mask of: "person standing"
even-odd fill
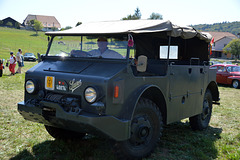
[[[10,75],[14,75],[15,73],[16,59],[16,58],[13,54],[13,52],[10,52],[10,61],[9,59],[10,62],[9,69],[11,73]]]
[[[18,64],[18,68],[16,72],[16,74],[19,73],[21,73],[21,69],[23,66],[22,52],[22,50],[20,49],[18,49],[18,54],[17,52],[16,59]]]
[[[3,65],[3,61],[4,60],[0,59],[0,77],[2,77],[4,66]]]

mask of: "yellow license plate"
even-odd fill
[[[50,90],[54,90],[55,78],[55,77],[50,76],[46,76],[45,79],[45,89]]]

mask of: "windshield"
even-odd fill
[[[33,53],[25,53],[24,56],[33,56]]]
[[[59,37],[54,37],[51,47],[49,51],[48,56],[52,56],[71,57],[75,58],[84,57],[102,58],[111,59],[122,59],[126,58],[127,54],[128,44],[127,38],[122,37],[120,38],[108,37],[100,36],[96,37],[90,36],[63,36]]]
[[[227,67],[227,71],[230,72],[240,72],[240,66],[230,66],[232,67]]]

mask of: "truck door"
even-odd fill
[[[169,114],[168,120],[169,122],[173,122],[181,119],[184,117],[182,109],[185,105],[186,107],[186,100],[188,91],[189,77],[188,70],[188,66],[182,65],[177,65],[171,64],[169,67],[169,103],[168,116]]]
[[[216,79],[217,77],[217,82],[220,83],[221,83],[225,84],[227,81],[227,75],[226,68],[223,66],[219,66],[217,69],[217,75]]]
[[[204,66],[200,66],[196,65],[197,66],[187,65],[170,65],[170,72],[169,95],[170,105],[175,107],[175,111],[178,112],[177,116],[180,120],[181,119],[198,114],[202,111],[202,103],[204,92],[203,94],[204,86],[204,82],[206,78],[206,76]]]

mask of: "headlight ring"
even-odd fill
[[[35,81],[34,83],[34,81],[30,79],[31,80],[27,80],[25,84],[25,88],[27,93],[31,94],[35,93],[37,88],[35,87],[37,86]]]
[[[97,90],[93,87],[87,87],[85,90],[84,94],[85,96],[85,100],[89,103],[94,103],[96,101],[97,97]]]

